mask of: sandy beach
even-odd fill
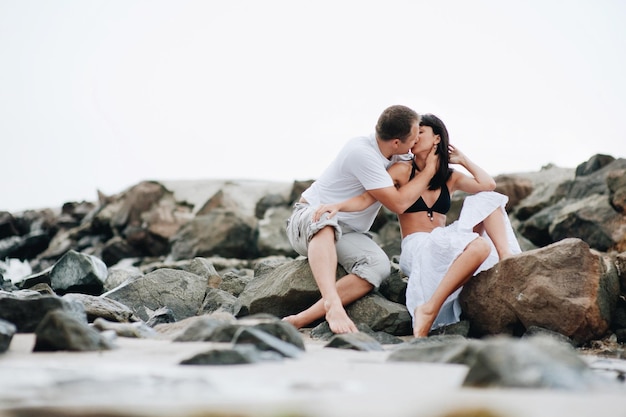
[[[431,416],[546,416],[625,416],[626,391],[581,393],[549,390],[489,389],[469,389],[461,386],[467,370],[463,365],[385,362],[392,345],[382,352],[364,352],[323,347],[326,343],[307,339],[305,352],[300,358],[246,365],[213,366],[179,365],[181,361],[216,345],[203,342],[181,343],[163,339],[116,338],[117,349],[98,352],[32,352],[34,334],[15,334],[8,351],[0,356],[0,416],[104,415],[129,416],[287,416],[336,417],[355,416],[368,417],[393,416],[400,417]]]

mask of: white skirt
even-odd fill
[[[479,234],[473,232],[473,228],[481,222],[499,207],[504,213],[508,240],[512,254],[522,253],[505,210],[508,197],[502,194],[494,192],[481,192],[466,197],[458,220],[445,227],[439,227],[430,232],[419,232],[408,235],[403,239],[401,247],[400,268],[409,278],[406,293],[406,306],[414,322],[414,309],[429,300],[453,262]],[[458,296],[461,290],[460,288],[447,298],[432,326],[433,329],[459,321],[461,312]],[[479,266],[474,275],[495,265],[499,260],[495,247],[485,232],[482,236],[491,244],[492,249],[487,259]]]

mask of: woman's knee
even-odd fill
[[[482,237],[478,237],[473,241],[469,244],[468,249],[472,252],[478,257],[484,260],[488,257],[491,250],[491,245],[486,239]]]

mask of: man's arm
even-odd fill
[[[331,218],[341,211],[344,212],[352,212],[364,210],[377,200],[367,192],[344,201],[337,203],[325,204],[319,205],[313,217],[313,221],[317,222],[323,213],[327,212],[329,213],[328,218]]]
[[[416,174],[414,178],[404,184],[399,180],[400,187],[387,187],[368,191],[375,199],[379,201],[387,208],[395,213],[402,213],[414,203],[428,187],[430,181],[436,172],[438,162],[438,158],[433,147],[427,159],[425,168]],[[398,178],[394,178],[394,182],[398,182]]]
[[[390,210],[396,213],[402,213],[414,203],[423,192],[427,190],[429,183],[436,171],[438,160],[434,148],[429,155],[424,170],[420,172],[412,179],[404,184],[404,181],[390,172],[396,186],[369,190],[362,194],[341,202],[328,204],[323,204],[318,207],[313,217],[313,221],[318,221],[321,215],[326,212],[330,213],[327,217],[331,218],[339,212],[351,212],[364,210],[377,200]],[[394,167],[389,169],[392,171]]]

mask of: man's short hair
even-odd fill
[[[415,123],[419,123],[420,115],[410,108],[402,105],[393,105],[384,110],[378,120],[376,127],[376,133],[378,138],[384,141],[388,141],[394,139],[399,139],[403,142],[407,139],[411,132],[412,127]]]

